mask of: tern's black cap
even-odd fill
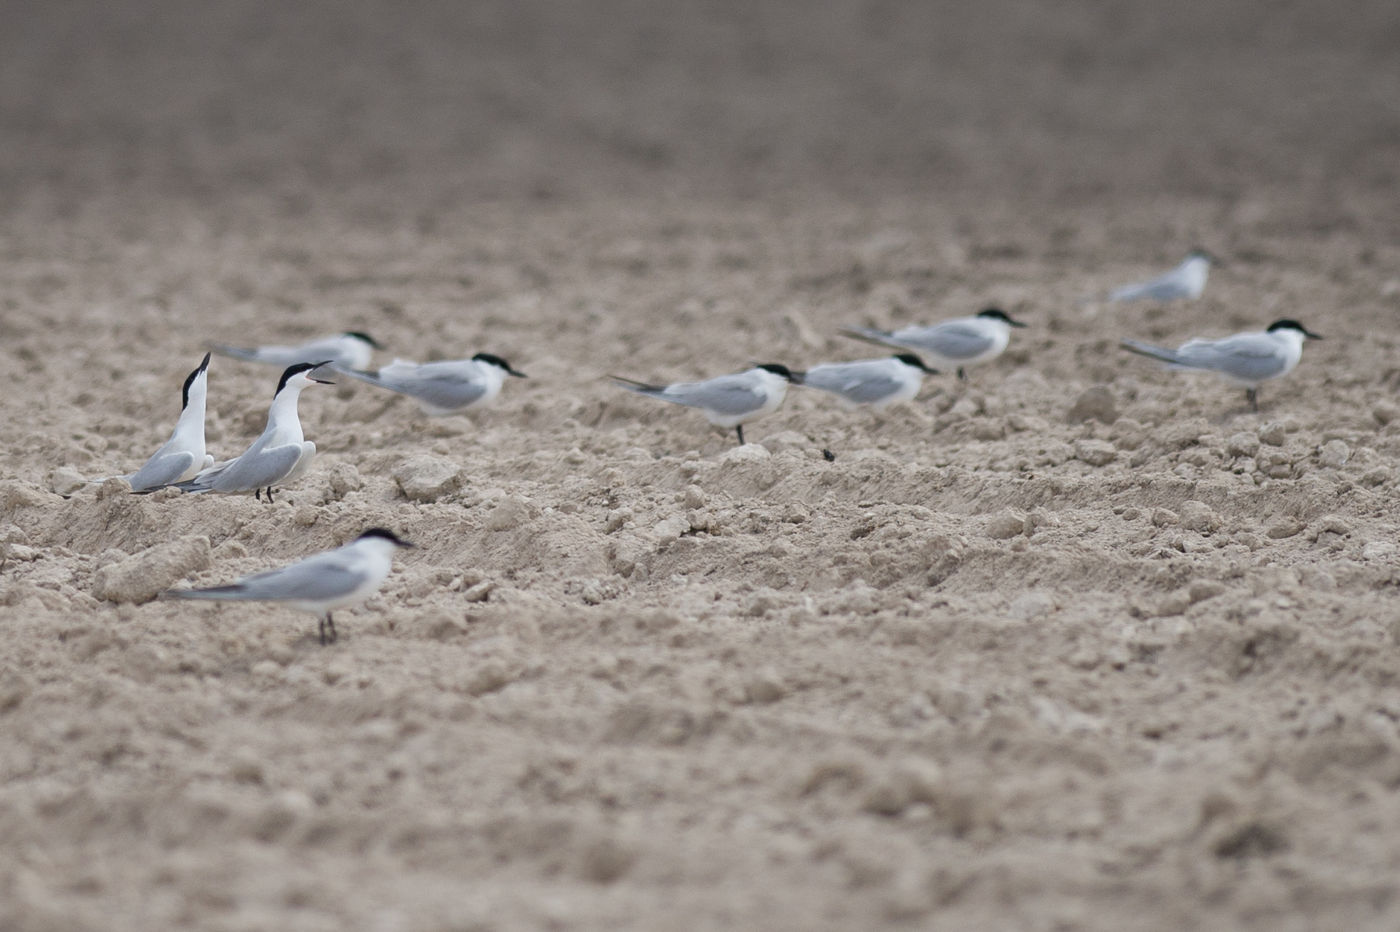
[[[371,538],[378,538],[387,540],[401,547],[415,547],[416,545],[402,539],[390,530],[376,526],[365,531],[356,538],[360,540]]]
[[[938,374],[939,370],[929,368],[916,354],[910,353],[899,353],[892,357],[907,365],[918,369],[929,374]]]
[[[479,352],[472,357],[473,361],[481,362],[497,366],[513,376],[525,378],[525,374],[513,369],[507,360],[500,356],[494,354],[483,352]]]
[[[1302,333],[1307,338],[1318,340],[1323,339],[1321,336],[1309,331],[1300,323],[1294,319],[1286,318],[1274,321],[1267,329],[1268,332],[1274,332],[1280,330],[1292,329]]]
[[[291,377],[300,373],[305,373],[329,364],[332,360],[323,360],[323,361],[312,363],[300,363],[290,366],[283,372],[276,389],[274,393],[274,397],[282,391]],[[312,378],[309,374],[307,378]]]
[[[188,375],[183,384],[182,391],[182,401],[181,410],[183,411],[188,405],[190,388],[197,377],[202,373],[206,371],[211,359],[211,353],[206,353],[200,365]]]
[[[342,335],[357,339],[365,343],[375,349],[383,349],[383,346],[368,334],[361,331],[346,331]]]
[[[800,377],[784,365],[775,363],[767,363],[763,364],[758,364],[754,367],[762,369],[792,382],[796,382],[800,381]]]
[[[1027,325],[1013,319],[1002,310],[995,307],[990,307],[979,312],[976,317],[997,320],[1001,321],[1013,327],[1026,327]]]

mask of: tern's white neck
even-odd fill
[[[781,396],[786,390],[789,384],[789,380],[766,369],[755,367],[752,372],[761,379],[764,386],[770,393],[777,393]]]
[[[1179,268],[1185,284],[1193,299],[1198,298],[1204,290],[1206,285],[1211,261],[1205,256],[1194,255],[1187,258]]]
[[[298,442],[302,436],[298,412],[298,403],[301,392],[311,382],[299,374],[289,379],[276,396],[269,410],[267,430],[277,432],[285,437],[295,437]]]
[[[1269,331],[1270,336],[1285,347],[1293,357],[1300,356],[1305,336],[1302,332],[1291,328],[1281,328],[1276,330]]]
[[[198,430],[202,436],[205,419],[207,391],[207,375],[202,373],[193,380],[189,388],[186,403],[180,415],[177,423],[176,432],[181,433],[192,430]]]
[[[505,370],[492,363],[477,361],[477,370],[485,386],[485,399],[490,400],[495,398],[499,393],[508,374]]]
[[[364,369],[368,367],[372,356],[372,347],[361,339],[344,335],[339,341],[337,349],[337,355],[349,368]]]
[[[353,542],[350,546],[367,557],[376,560],[390,560],[399,548],[399,544],[380,536],[373,536],[359,539]]]

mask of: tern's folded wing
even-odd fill
[[[486,394],[487,386],[482,382],[464,376],[459,372],[432,371],[398,379],[385,378],[381,381],[384,386],[408,395],[434,408],[445,409],[460,408],[477,402]]]
[[[907,327],[892,333],[894,340],[907,347],[926,350],[947,360],[955,361],[975,358],[991,350],[995,344],[995,338],[987,329],[969,321],[949,321],[930,327]]]
[[[287,567],[250,576],[235,584],[241,597],[254,600],[295,601],[328,601],[349,595],[370,581],[367,574],[363,569],[350,565],[339,553],[331,552],[318,555]]]
[[[180,481],[197,464],[193,452],[160,453],[159,451],[128,479],[134,492],[151,490]]]
[[[274,485],[284,479],[297,464],[303,453],[303,446],[298,443],[269,448],[251,450],[225,466],[205,471],[195,478],[196,490],[201,488],[222,492],[248,491]]]
[[[871,404],[885,400],[906,386],[903,381],[887,375],[877,375],[848,380],[839,393],[848,400],[857,404]]]
[[[656,396],[680,404],[700,408],[725,416],[741,415],[762,408],[768,400],[768,395],[755,383],[741,376],[719,378],[699,383],[683,383],[671,386]]]
[[[1285,358],[1277,343],[1264,334],[1240,334],[1217,341],[1192,341],[1179,348],[1178,353],[1203,368],[1208,368],[1242,379],[1263,379],[1278,375],[1285,365]]]
[[[1150,300],[1169,301],[1188,296],[1189,291],[1179,275],[1172,272],[1147,281],[1123,286],[1111,292],[1110,299],[1116,301]]]

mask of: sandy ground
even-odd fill
[[[8,930],[696,928],[1393,929],[1400,925],[1399,336],[1400,14],[1394,4],[1255,3],[615,3],[34,5],[0,34],[0,372],[0,926]],[[74,479],[131,471],[165,438],[204,341],[287,341],[345,329],[366,329],[400,356],[441,359],[494,350],[525,371],[490,411],[432,421],[360,384],[307,390],[300,410],[321,456],[272,506],[245,497],[132,496],[111,484],[60,497]],[[934,320],[998,303],[1032,325],[966,384],[934,377],[916,402],[882,414],[848,413],[798,390],[741,447],[697,416],[612,389],[606,372],[663,380],[869,355],[836,328]],[[312,618],[274,607],[144,601],[165,585],[213,584],[338,544],[376,524],[417,541],[377,596],[340,616],[341,642],[319,647]],[[1240,391],[1118,352],[1119,336],[1173,340],[1261,326],[1286,315],[1326,335],[1252,415]],[[276,372],[222,358],[212,364],[208,439],[216,454],[233,454],[260,431]],[[1076,299],[1168,267],[1198,243],[1227,259],[1198,303],[1115,307]]]

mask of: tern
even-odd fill
[[[351,377],[411,397],[428,416],[449,415],[492,400],[498,395],[507,376],[526,378],[525,374],[512,368],[502,357],[482,352],[464,360],[441,361],[422,364],[398,359],[374,372],[335,366],[335,370]]]
[[[210,355],[206,354],[198,367],[189,374],[183,383],[181,413],[170,437],[136,472],[122,476],[130,485],[133,492],[142,492],[191,478],[200,470],[213,464],[213,457],[207,454],[204,430]],[[98,483],[107,479],[98,479],[91,482]]]
[[[892,331],[861,327],[843,328],[841,332],[845,335],[872,343],[915,351],[929,358],[935,369],[956,369],[959,380],[966,378],[965,367],[993,359],[1005,350],[1009,341],[1011,328],[1023,328],[1025,324],[1014,320],[999,308],[988,308],[973,316],[951,319],[932,325],[911,325]]]
[[[1222,264],[1218,259],[1205,250],[1197,249],[1192,251],[1180,265],[1170,271],[1150,280],[1119,287],[1110,292],[1107,298],[1111,301],[1133,301],[1138,300],[1169,301],[1182,299],[1197,300],[1205,289],[1210,266]]]
[[[329,361],[339,367],[362,370],[368,367],[373,349],[382,349],[381,345],[366,333],[358,331],[348,331],[340,334],[314,339],[298,345],[271,345],[255,347],[239,347],[222,344],[209,344],[211,350],[224,356],[283,367],[304,363]]]
[[[294,481],[308,468],[316,450],[313,442],[305,441],[298,413],[298,402],[301,391],[312,383],[333,384],[330,380],[315,377],[312,373],[326,362],[298,364],[288,367],[282,375],[269,410],[266,427],[260,437],[240,456],[208,467],[190,479],[170,486],[191,493],[213,492],[230,493],[252,491],[260,499],[262,490],[266,489],[268,501],[272,503],[274,486]]]
[[[168,599],[284,602],[296,609],[314,613],[318,618],[318,634],[321,645],[334,642],[338,637],[332,614],[333,610],[362,600],[377,590],[391,571],[393,554],[400,548],[416,546],[383,528],[370,528],[350,543],[315,555],[284,567],[250,575],[227,585],[196,589],[168,590],[161,595]]]
[[[852,408],[863,405],[879,410],[891,404],[911,400],[917,395],[926,374],[937,374],[937,370],[928,368],[918,356],[908,353],[883,358],[821,364],[810,368],[801,374],[801,384],[835,394],[845,407]]]
[[[1122,339],[1121,346],[1125,349],[1166,363],[1173,368],[1214,372],[1235,384],[1245,387],[1252,410],[1258,411],[1257,389],[1262,382],[1283,376],[1291,372],[1300,360],[1303,341],[1324,339],[1293,319],[1279,319],[1263,331],[1243,332],[1217,340],[1193,339],[1174,350],[1130,339]]]
[[[702,410],[711,424],[725,428],[736,428],[739,445],[744,445],[743,424],[773,412],[782,405],[789,383],[800,383],[801,377],[783,365],[770,363],[757,365],[743,372],[721,376],[702,381],[660,385],[641,382],[617,376],[610,376],[620,386],[634,392],[677,404]]]

